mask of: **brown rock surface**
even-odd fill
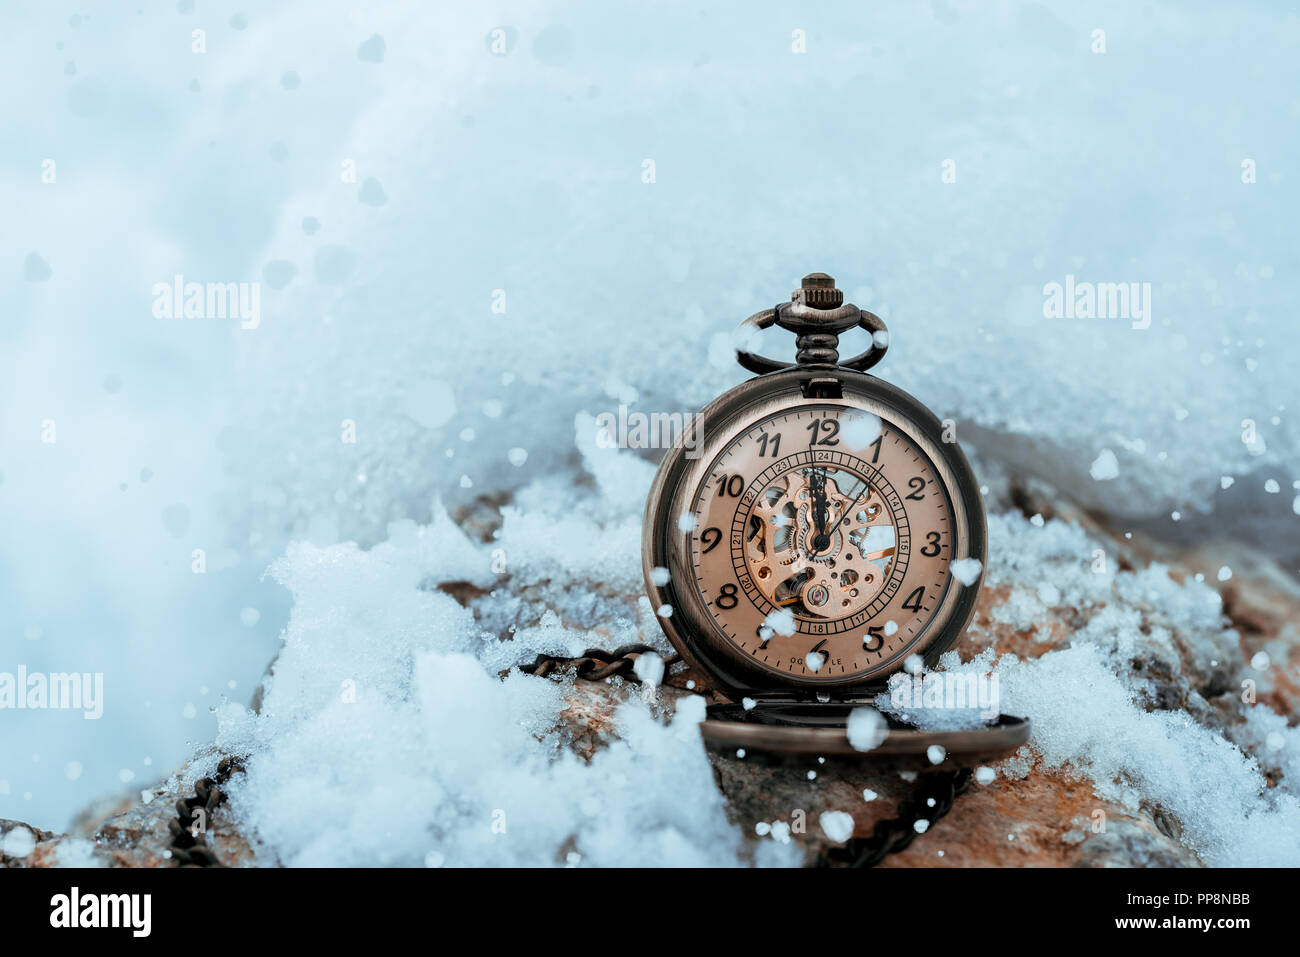
[[[1179,842],[1180,824],[1158,807],[1131,811],[1099,797],[1090,781],[1038,765],[1029,747],[993,766],[998,774],[987,784],[972,783],[947,814],[882,866],[1199,866],[1197,857]],[[1262,650],[1294,670],[1300,663],[1300,588],[1274,564],[1228,542],[1179,551],[1139,535],[1110,534],[1098,520],[1035,490],[1014,489],[1008,498],[1027,515],[1055,516],[1078,525],[1103,542],[1119,568],[1142,568],[1152,561],[1166,563],[1174,577],[1200,575],[1219,588],[1230,630],[1215,638],[1211,655],[1164,620],[1160,609],[1136,604],[1144,629],[1172,629],[1172,642],[1151,644],[1131,664],[1155,688],[1150,707],[1187,708],[1199,719],[1227,727],[1241,720],[1229,705],[1244,662]],[[880,821],[894,816],[900,801],[912,790],[915,765],[879,761],[819,762],[816,757],[779,764],[715,753],[710,759],[732,819],[753,844],[774,838],[755,833],[757,824],[781,821],[793,826],[790,840],[804,847],[809,864],[831,843],[818,822],[822,812],[843,811],[853,816],[855,836],[867,836]],[[3,866],[48,866],[85,858],[103,866],[172,866],[165,853],[177,800],[192,793],[195,780],[211,773],[219,756],[207,751],[147,791],[99,802],[81,815],[68,835],[56,835],[1,821],[0,832],[27,828],[35,849],[22,857],[0,855]],[[1015,590],[1003,581],[984,589],[972,629],[955,648],[965,661],[987,648],[1029,659],[1068,645],[1072,636],[1105,602],[1086,609],[1054,608],[1031,628],[1018,627],[998,612]],[[565,744],[587,760],[618,733],[616,708],[642,691],[619,677],[596,683],[562,678],[570,682],[569,706],[560,718]],[[666,714],[683,694],[702,694],[710,703],[724,699],[700,676],[679,663],[670,669],[654,706]],[[249,836],[236,833],[220,810],[213,816],[208,841],[223,863],[238,866],[254,862]],[[1260,680],[1259,699],[1295,723],[1300,689],[1279,667]],[[490,538],[497,502],[464,516],[479,540]],[[476,612],[483,590],[451,582],[442,589]],[[525,608],[545,604],[545,586],[519,590]],[[592,646],[611,646],[611,633],[592,627]],[[635,596],[607,595],[601,599],[635,607]],[[1216,582],[1217,568],[1230,563],[1234,573],[1226,582]]]
[[[219,758],[215,752],[200,754],[165,780],[148,789],[102,800],[85,809],[74,822],[72,829],[67,835],[32,831],[39,836],[34,849],[23,858],[9,858],[0,853],[0,866],[23,867],[48,867],[72,864],[105,867],[173,867],[167,847],[172,842],[168,824],[176,818],[176,801],[194,794],[194,781],[211,774]],[[233,866],[250,865],[253,855],[249,843],[229,825],[228,816],[219,807],[210,818],[205,840],[224,865]],[[0,831],[7,832],[15,822],[0,821]]]

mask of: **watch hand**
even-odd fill
[[[820,552],[829,547],[831,539],[827,533],[826,526],[829,515],[825,489],[826,474],[824,469],[814,468],[811,473],[810,478],[814,503],[813,517],[816,530],[816,534],[812,542],[812,548],[814,552]]]

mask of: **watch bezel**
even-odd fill
[[[967,459],[955,442],[943,442],[943,424],[931,411],[905,391],[868,374],[840,368],[827,372],[795,368],[753,377],[719,396],[693,419],[699,434],[682,437],[663,459],[651,489],[646,508],[642,555],[644,580],[653,607],[670,606],[671,615],[657,619],[670,641],[687,662],[713,679],[730,695],[813,697],[818,691],[842,700],[875,694],[910,655],[919,653],[928,668],[965,631],[973,617],[983,578],[987,544],[985,516],[977,482]],[[874,668],[849,679],[822,679],[775,673],[753,664],[722,635],[695,588],[676,588],[677,581],[691,581],[689,533],[679,530],[674,517],[690,511],[687,505],[716,456],[742,429],[776,411],[817,404],[862,409],[878,414],[906,432],[931,460],[946,489],[954,515],[953,558],[974,557],[982,563],[978,580],[964,587],[950,576],[943,598],[920,637]],[[813,378],[823,385],[830,379],[838,380],[840,397],[806,397],[805,392]],[[669,582],[656,586],[651,573],[655,567],[668,568]],[[687,456],[688,443],[699,455]]]

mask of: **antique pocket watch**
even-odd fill
[[[666,635],[687,662],[706,674],[733,703],[712,706],[701,730],[710,746],[790,753],[855,754],[846,731],[849,713],[870,703],[914,654],[930,667],[971,622],[982,579],[986,548],[985,514],[972,470],[955,442],[945,441],[941,422],[912,396],[866,373],[888,349],[886,326],[876,315],[846,303],[829,275],[807,275],[790,301],[748,317],[740,329],[747,337],[774,324],[797,335],[795,363],[779,362],[748,351],[748,339],[737,348],[738,363],[758,375],[718,397],[695,417],[692,429],[664,458],[649,495],[643,534],[643,565],[647,590]],[[888,734],[871,755],[922,754],[936,744],[953,754],[995,753],[1018,746],[1028,738],[1028,721],[1001,716],[991,725],[947,731],[922,731],[891,719]],[[857,327],[872,335],[865,353],[840,361],[837,337]]]

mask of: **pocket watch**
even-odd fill
[[[978,485],[966,457],[932,412],[899,388],[866,373],[888,350],[888,332],[880,317],[846,302],[830,276],[813,272],[787,302],[752,315],[740,325],[736,360],[756,376],[721,395],[700,412],[661,463],[649,496],[643,532],[643,567],[647,591],[668,639],[687,662],[710,678],[731,702],[712,706],[701,729],[710,745],[790,753],[853,754],[847,733],[848,715],[885,690],[889,676],[918,660],[930,667],[967,627],[975,610],[986,556],[986,526]],[[937,745],[952,753],[1007,750],[1028,739],[1028,721],[1002,716],[993,724],[972,730],[922,731],[889,718],[888,734],[871,755],[917,754]],[[777,361],[748,351],[756,333],[775,325],[796,335],[795,363]],[[842,361],[837,338],[856,327],[872,336],[868,350]]]

